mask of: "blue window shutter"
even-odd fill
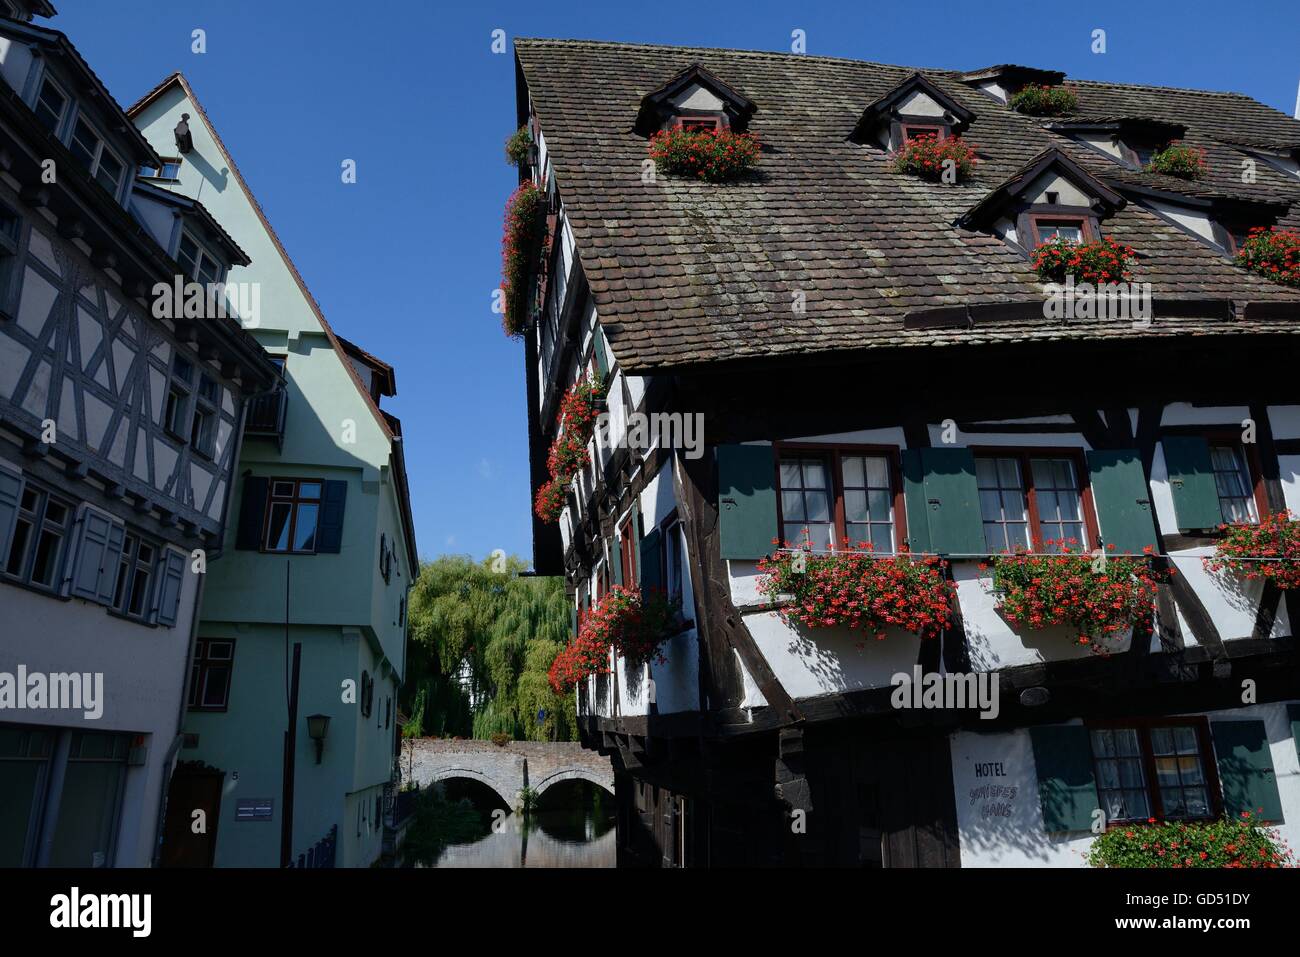
[[[1095,780],[1089,731],[1083,726],[1043,726],[1029,728],[1031,737],[1045,832],[1086,831],[1091,828],[1094,812],[1099,806]]]
[[[902,468],[907,526],[907,543],[910,551],[918,554],[932,551],[931,546],[927,505],[925,500],[923,450],[919,448],[909,448],[902,451]]]
[[[1150,495],[1138,450],[1091,450],[1086,452],[1092,493],[1103,542],[1119,554],[1139,554],[1147,547],[1157,548]]]
[[[778,535],[774,451],[772,445],[721,445],[717,447],[719,527],[720,549],[722,559],[759,559],[773,552],[772,540]]]
[[[261,547],[269,487],[269,481],[266,477],[254,476],[245,476],[243,483],[235,546],[236,550],[259,550]]]
[[[112,576],[116,571],[122,545],[122,530],[106,516],[92,509],[84,508],[80,520],[81,527],[76,550],[71,563],[71,595],[99,603],[111,601],[113,580]],[[102,581],[108,578],[107,597],[101,598]]]
[[[662,589],[664,585],[661,572],[662,533],[657,527],[647,534],[642,540],[640,546],[640,562],[641,584],[642,589]]]
[[[172,549],[165,549],[160,564],[157,613],[157,623],[173,627],[177,620],[180,598],[184,579],[186,556],[182,553]]]
[[[1160,437],[1179,530],[1213,529],[1223,522],[1211,460],[1208,441],[1198,436],[1166,435]]]
[[[1265,726],[1262,720],[1210,721],[1225,812],[1234,818],[1247,811],[1263,822],[1279,822],[1284,819]]]
[[[347,482],[339,480],[328,480],[323,482],[321,507],[317,538],[317,553],[339,553],[341,549],[347,490]]]
[[[0,469],[0,559],[7,558],[11,545],[24,486],[24,481],[21,475]]]
[[[97,599],[101,604],[108,605],[112,604],[125,536],[125,526],[115,522],[110,527],[104,558],[100,571],[97,592]]]
[[[978,555],[987,551],[983,530],[973,452],[967,448],[945,448],[920,449],[924,473],[925,512],[927,517],[931,550],[939,554]]]

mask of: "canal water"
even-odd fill
[[[444,800],[455,807],[455,822],[444,825],[445,845],[433,862],[412,862],[413,866],[431,866],[443,868],[498,867],[615,868],[616,860],[613,795],[584,780],[564,781],[548,789],[528,814],[512,813],[489,788],[473,780],[453,779],[437,785]]]

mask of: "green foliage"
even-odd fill
[[[1078,104],[1077,95],[1068,87],[1028,84],[1010,98],[1009,105],[1014,111],[1033,116],[1061,116],[1075,112]]]
[[[1086,855],[1087,862],[1095,867],[1128,868],[1273,868],[1294,866],[1290,850],[1274,833],[1256,823],[1249,812],[1243,812],[1240,818],[1226,818],[1210,821],[1178,822],[1157,822],[1151,818],[1146,824],[1116,825],[1095,839]]]
[[[409,607],[408,713],[421,716],[416,734],[472,736],[483,740],[501,732],[516,740],[573,740],[577,733],[574,697],[554,695],[547,681],[547,671],[568,636],[570,607],[561,578],[521,577],[527,564],[515,557],[477,562],[467,556],[445,556],[424,564],[412,590]]]
[[[529,148],[531,144],[531,138],[527,126],[522,126],[505,140],[505,153],[508,164],[517,167],[522,167],[527,160]]]
[[[444,849],[451,844],[469,843],[483,836],[485,829],[484,817],[467,801],[449,801],[434,787],[423,792],[417,800],[413,817],[403,847],[404,862],[408,864],[421,864],[427,867],[433,866]]]

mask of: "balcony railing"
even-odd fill
[[[288,399],[287,390],[279,389],[274,392],[255,397],[250,401],[245,426],[245,437],[273,438],[279,445],[283,441],[287,412]]]

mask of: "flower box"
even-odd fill
[[[937,636],[951,624],[953,587],[944,574],[945,563],[936,557],[914,558],[907,554],[875,555],[868,543],[853,543],[833,553],[814,553],[809,544],[795,550],[787,546],[760,561],[758,591],[781,606],[781,616],[789,625],[811,628],[845,627],[883,640],[889,628],[898,628],[926,638]]]
[[[1200,179],[1207,171],[1206,153],[1204,149],[1187,146],[1175,141],[1162,150],[1154,154],[1146,166],[1147,171],[1158,173],[1184,179]]]
[[[718,130],[677,128],[657,132],[650,137],[649,155],[654,160],[657,172],[713,182],[722,182],[736,179],[754,170],[758,166],[760,147],[759,140],[754,134],[733,132],[725,129]]]
[[[1072,275],[1077,282],[1102,283],[1116,283],[1132,279],[1130,268],[1136,257],[1136,250],[1109,237],[1096,242],[1075,243],[1060,236],[1035,246],[1031,261],[1040,278],[1044,281],[1060,282]]]
[[[1078,106],[1077,96],[1073,90],[1063,86],[1028,84],[1010,98],[1009,106],[1017,112],[1032,116],[1062,116],[1074,113]]]
[[[582,616],[577,635],[557,655],[547,676],[555,693],[565,693],[588,676],[609,672],[609,652],[611,648],[633,665],[643,665],[653,661],[663,664],[666,660],[659,649],[671,635],[680,617],[679,604],[669,600],[662,589],[641,590],[635,587],[613,586],[602,600]]]
[[[502,320],[504,329],[510,337],[522,336],[526,322],[528,305],[528,285],[535,274],[549,245],[545,222],[546,200],[545,191],[529,180],[522,183],[507,201],[504,224],[502,246],[503,250],[502,285],[504,308]]]
[[[1084,856],[1090,866],[1113,868],[1166,868],[1170,869],[1209,868],[1247,869],[1294,867],[1292,851],[1273,830],[1259,825],[1249,811],[1236,818],[1227,817],[1210,821],[1159,821],[1150,817],[1145,823],[1117,824],[1096,838]]]
[[[520,126],[505,142],[505,154],[509,164],[522,169],[529,159],[532,142],[527,126]]]
[[[1205,568],[1216,573],[1229,572],[1251,581],[1271,582],[1280,589],[1287,590],[1300,587],[1300,522],[1293,520],[1289,513],[1284,511],[1263,518],[1258,524],[1228,525],[1220,526],[1225,535],[1216,543],[1216,554],[1204,560]]]
[[[949,168],[955,173],[955,182],[968,178],[977,163],[976,152],[973,145],[956,136],[940,139],[936,133],[918,135],[909,139],[894,156],[893,166],[895,170],[933,180],[940,180]]]
[[[1066,624],[1077,632],[1076,642],[1098,652],[1110,651],[1107,641],[1150,623],[1159,580],[1164,577],[1156,572],[1149,557],[1119,556],[1100,558],[1073,550],[1075,542],[1048,540],[1043,546],[1060,550],[1046,554],[1021,551],[995,556],[990,563],[979,566],[981,571],[993,570],[993,589],[1000,612],[1012,625],[1036,630]]]
[[[1235,258],[1237,264],[1268,279],[1285,285],[1300,286],[1300,233],[1289,230],[1275,230],[1271,228],[1256,227],[1252,229]]]
[[[563,397],[557,419],[557,434],[549,450],[547,462],[551,478],[537,490],[534,502],[534,513],[545,522],[555,522],[563,511],[565,490],[576,474],[590,463],[589,443],[604,400],[604,385],[600,379],[590,380],[583,378],[571,385]]]

